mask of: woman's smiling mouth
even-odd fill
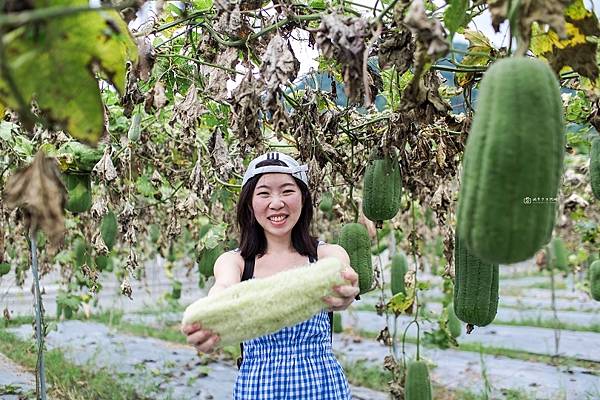
[[[275,215],[273,216],[268,217],[268,218],[272,223],[277,224],[283,223],[287,218],[289,216],[285,215]]]

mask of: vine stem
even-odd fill
[[[379,253],[377,258],[378,262],[378,271],[380,275],[381,279],[380,292],[381,290],[381,297],[380,299],[382,304],[386,304],[385,297],[385,293],[384,289],[385,283],[383,264],[381,257],[381,253]],[[395,318],[394,324],[394,328],[392,340],[392,353],[395,358],[397,352],[395,340],[397,323],[397,318]],[[386,320],[386,327],[388,327],[389,332],[390,318],[387,306],[384,309]],[[380,246],[379,235],[376,230],[376,248],[379,252]],[[391,253],[391,249],[387,250]]]
[[[394,0],[377,16],[376,21],[377,23],[381,23],[384,16],[390,12],[396,4],[398,1],[399,0]]]
[[[411,251],[413,256],[415,267],[414,297],[414,318],[406,327],[403,333],[402,341],[403,364],[406,369],[406,359],[405,346],[406,336],[409,328],[413,323],[417,328],[416,347],[417,345],[416,354],[416,360],[419,361],[420,357],[420,325],[418,321],[419,304],[418,300],[417,279],[418,269],[416,253],[415,233],[416,231],[416,217],[414,208],[415,206],[414,200],[411,199],[411,217],[412,221],[411,234]]]
[[[17,26],[51,18],[67,16],[84,12],[96,12],[104,10],[121,10],[137,4],[137,0],[129,0],[117,6],[87,7],[89,6],[67,7],[49,7],[41,8],[15,13],[11,13],[0,15],[0,27],[7,26],[5,25]]]
[[[164,53],[162,54],[160,53],[155,55],[158,57],[169,58],[179,58],[183,59],[200,64],[208,66],[215,68],[220,69],[227,72],[240,75],[245,75],[245,72],[240,71],[204,61],[199,59],[186,56],[174,53]]]
[[[39,281],[38,267],[37,250],[37,246],[35,232],[30,232],[30,248],[32,264],[32,272],[34,280],[35,294],[35,330],[38,348],[38,356],[36,372],[36,386],[38,398],[42,400],[46,400],[46,386],[45,379],[44,356],[43,350],[44,342],[44,336],[42,330],[43,315],[42,314],[42,302]]]
[[[412,223],[411,242],[411,246],[412,254],[415,266],[414,287],[415,293],[415,297],[414,301],[415,305],[415,315],[414,320],[416,324],[417,328],[417,332],[416,343],[417,347],[416,356],[416,360],[419,361],[420,359],[420,326],[418,322],[419,305],[418,296],[418,287],[417,289],[418,281],[418,260],[416,254],[416,241],[415,243],[416,227],[415,202],[414,199],[411,199],[411,215]]]
[[[204,23],[199,25],[208,30],[212,37],[224,46],[235,47],[247,47],[247,43],[284,26],[288,24],[303,21],[307,22],[321,19],[321,14],[309,14],[303,15],[291,16],[278,21],[276,23],[269,25],[257,32],[251,34],[246,38],[232,41],[230,40],[226,40],[208,24]]]

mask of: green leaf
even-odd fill
[[[34,152],[34,146],[30,139],[20,135],[15,135],[13,143],[13,150],[20,156],[25,157],[29,157],[33,156]]]
[[[205,11],[211,9],[213,5],[213,0],[196,0],[193,2],[194,6],[194,10],[197,11]]]
[[[99,84],[94,71],[98,70],[122,94],[125,88],[126,60],[137,60],[137,49],[125,23],[115,10],[104,10],[96,12],[77,13],[64,16],[51,18],[41,23],[29,24],[3,35],[7,64],[13,81],[27,105],[34,99],[50,124],[65,130],[76,139],[95,145],[104,131],[104,112],[100,94]],[[15,96],[9,88],[6,77],[2,76],[0,80],[0,101],[10,108],[16,110],[20,108]],[[52,8],[88,6],[88,0],[54,0]],[[36,9],[43,9],[48,2],[44,0],[36,0]]]
[[[224,241],[227,227],[227,224],[221,223],[222,224],[212,225],[208,231],[200,240],[200,245],[198,246],[198,250],[207,249],[212,249],[216,247]]]
[[[462,60],[460,66],[485,66],[490,63],[497,51],[482,32],[478,31],[467,30],[463,33],[465,37],[469,42],[468,52]],[[471,72],[457,72],[455,75],[455,82],[457,86],[465,87],[471,85],[475,79],[475,74]]]
[[[137,180],[136,183],[136,188],[139,193],[146,197],[148,197],[152,198],[157,191],[152,184],[149,178],[145,175],[140,175]]]
[[[407,311],[412,305],[414,301],[415,296],[415,292],[414,287],[407,287],[406,293],[400,292],[393,296],[389,301],[387,305],[388,309],[395,313],[397,315]]]
[[[17,126],[15,124],[5,121],[0,121],[0,139],[4,140],[5,141],[10,141],[12,137],[12,133],[13,129],[17,130]]]
[[[324,10],[327,6],[324,0],[311,0],[310,2],[309,0],[308,6],[311,8],[320,10]]]
[[[450,0],[449,5],[444,14],[444,23],[446,28],[452,33],[457,32],[460,28],[465,27],[468,23],[469,19],[467,13],[470,4],[470,0]]]

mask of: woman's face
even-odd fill
[[[261,176],[256,185],[252,198],[252,206],[255,217],[257,221],[263,228],[266,234],[278,236],[290,234],[300,216],[302,208],[302,195],[299,187],[291,175],[282,173],[268,173]]]

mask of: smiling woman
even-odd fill
[[[295,325],[286,327],[276,332],[244,341],[242,347],[243,358],[238,363],[240,370],[233,394],[234,399],[270,399],[337,400],[350,398],[348,384],[342,368],[333,354],[331,345],[332,319],[331,311],[346,309],[358,293],[358,277],[349,264],[349,256],[342,247],[325,243],[310,235],[310,226],[313,215],[312,199],[308,187],[307,168],[286,154],[271,152],[257,158],[250,163],[244,177],[237,207],[237,220],[240,230],[240,248],[220,255],[214,266],[215,283],[207,298],[245,280],[265,278],[328,257],[336,257],[344,267],[341,275],[348,283],[331,288],[334,296],[323,297],[323,309],[308,319]],[[205,329],[200,322],[181,327],[189,342],[201,352],[210,352],[217,346],[219,339],[218,333]]]

